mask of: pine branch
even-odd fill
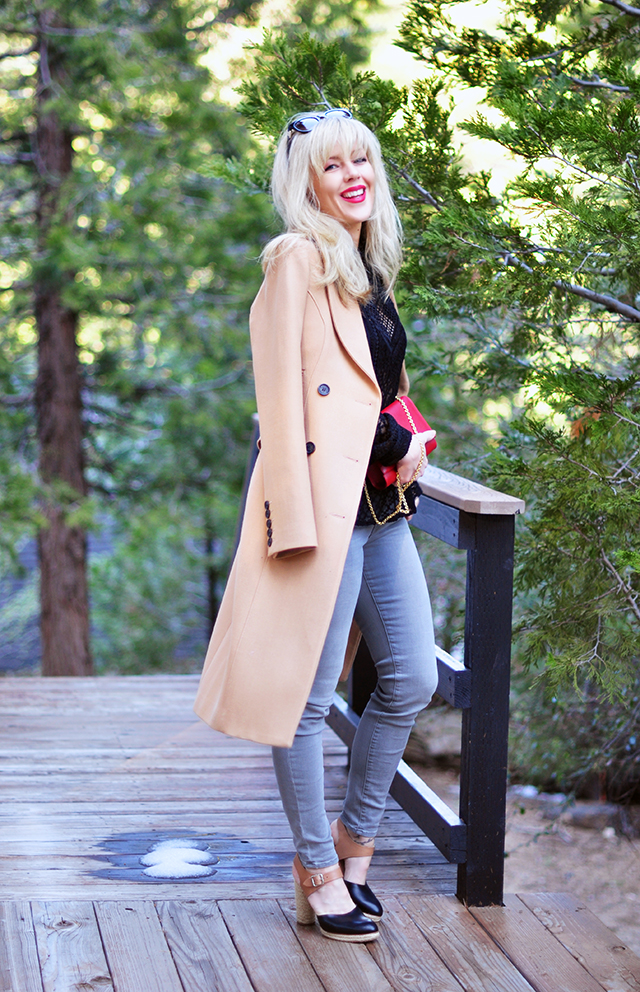
[[[630,306],[615,298],[583,287],[560,280],[556,280],[551,284],[561,291],[570,293],[602,306],[610,312],[616,313],[633,322],[640,323],[640,310]],[[524,262],[516,257],[509,249],[502,248],[498,245],[493,249],[485,247],[465,239],[461,236],[454,233],[452,235],[456,240],[482,251],[492,251],[504,260],[506,265],[520,268],[530,275],[534,275],[534,270]],[[407,172],[391,162],[396,171],[417,191],[424,200],[439,211],[442,209],[433,196],[410,176]],[[535,250],[543,252],[548,250],[540,246],[536,246]]]
[[[393,160],[389,159],[389,163],[399,176],[405,179],[422,198],[426,202],[440,212],[442,208],[433,195],[430,193],[415,180],[410,175],[406,170],[398,166]]]
[[[0,395],[0,405],[9,408],[14,407],[14,408],[26,406],[32,404],[34,400],[34,395],[32,391],[28,393],[12,395]]]
[[[570,293],[602,306],[610,312],[616,313],[635,323],[640,322],[640,310],[630,306],[615,298],[605,294],[598,293],[590,289],[560,280],[555,280],[552,285],[561,291]],[[527,274],[533,275],[533,270],[525,263],[514,256],[510,251],[503,255],[507,265],[517,266],[527,272]],[[545,251],[544,247],[537,250]]]
[[[603,562],[610,573],[618,583],[619,590],[621,591],[636,617],[640,622],[640,609],[637,601],[638,597],[633,595],[633,590],[624,580],[608,557],[603,548],[600,548],[600,557]]]
[[[613,6],[622,12],[630,16],[640,17],[640,8],[633,7],[619,0],[600,0],[600,2]]]
[[[614,480],[624,471],[629,468],[630,465],[640,453],[640,449],[636,449],[631,455],[624,463],[622,463],[613,475],[610,481]],[[634,478],[637,473],[633,473]]]
[[[624,317],[628,320],[636,323],[640,323],[640,310],[630,306],[608,295],[597,293],[587,288],[564,282],[560,280],[556,280],[553,284],[554,287],[562,291],[570,293],[602,306],[610,312],[616,313]]]
[[[602,81],[597,75],[593,81],[581,79],[574,77],[569,77],[570,81],[576,84],[584,87],[599,88],[603,88],[618,92],[630,92],[630,87],[626,86],[622,86]]]
[[[31,27],[19,27],[9,24],[0,24],[0,34],[5,34],[24,35],[35,34],[36,30],[35,26]]]
[[[0,164],[13,166],[27,162],[32,162],[36,156],[30,153],[18,153],[17,155],[11,156],[0,155]]]
[[[557,152],[551,144],[545,140],[539,130],[531,125],[527,125],[527,130],[531,131],[540,142],[547,152],[549,157],[561,162],[569,168],[574,170],[597,183],[601,183],[619,192],[624,191],[624,188],[618,184],[608,179],[590,172],[586,169]],[[547,110],[539,100],[534,101],[541,109]]]

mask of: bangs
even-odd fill
[[[375,168],[380,160],[379,144],[372,132],[359,120],[346,118],[336,115],[322,120],[307,134],[297,134],[292,145],[298,145],[298,154],[304,154],[312,170],[317,174],[321,174],[327,161],[337,143],[344,155],[348,156],[354,151],[362,148]],[[303,142],[307,143],[306,149],[300,149]],[[295,149],[291,147],[292,158]]]

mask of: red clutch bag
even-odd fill
[[[413,401],[406,397],[396,397],[398,398],[380,412],[389,414],[402,426],[414,433],[421,433],[431,430],[430,426],[418,410]],[[376,489],[385,489],[396,482],[397,475],[396,466],[385,466],[377,462],[370,465],[367,471],[367,479]],[[425,454],[429,455],[437,446],[437,440],[433,439],[425,444]]]

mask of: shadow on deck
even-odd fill
[[[569,897],[544,894],[507,896],[505,907],[465,908],[455,899],[455,871],[393,801],[389,801],[370,878],[386,909],[378,942],[359,947],[327,941],[316,929],[296,926],[290,878],[291,840],[277,792],[268,748],[223,737],[198,722],[191,712],[197,681],[193,676],[144,676],[88,679],[5,678],[0,683],[0,742],[4,799],[0,814],[0,992],[70,992],[78,989],[123,992],[321,992],[410,992],[529,992],[640,992],[640,962],[584,907]],[[176,839],[209,851],[215,860],[210,875],[199,879],[153,879],[144,875],[140,858],[159,842]],[[326,793],[328,811],[338,811],[345,784],[346,747],[327,729]]]

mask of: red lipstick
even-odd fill
[[[361,184],[359,184],[343,191],[340,195],[349,202],[356,203],[363,203],[366,197],[366,187]],[[357,194],[358,195],[346,195],[349,194]]]

